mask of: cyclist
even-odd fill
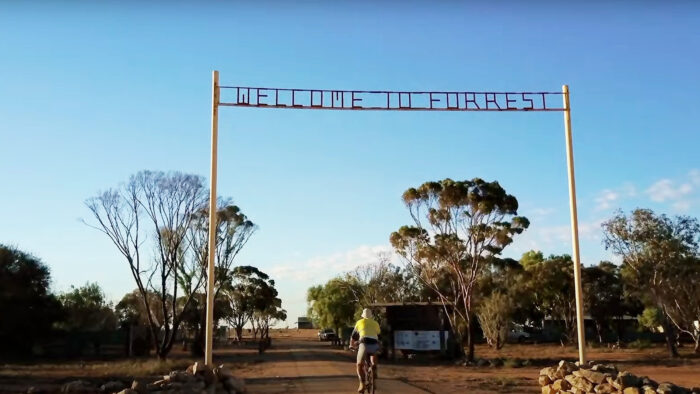
[[[376,378],[376,367],[378,363],[376,354],[379,349],[379,342],[380,326],[372,317],[371,309],[365,308],[361,314],[362,318],[356,322],[353,332],[351,336],[351,341],[350,345],[354,348],[359,343],[356,365],[358,377],[361,382],[357,392],[363,392],[365,388],[365,378],[362,366],[363,361],[366,355],[370,355],[372,367]]]

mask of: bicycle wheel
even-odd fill
[[[367,374],[367,393],[370,394],[374,394],[376,389],[374,373],[374,369],[371,363],[372,362],[368,363]]]

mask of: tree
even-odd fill
[[[333,278],[323,285],[319,285],[309,288],[307,292],[308,314],[314,323],[320,327],[331,328],[335,330],[338,337],[341,337],[341,328],[353,325],[354,321],[360,310],[356,295],[360,293],[359,284],[356,282],[349,282],[340,278]]]
[[[61,306],[57,299],[49,292],[50,274],[48,267],[37,258],[20,250],[0,244],[0,309],[2,315],[0,319],[0,345],[4,354],[13,355],[25,355],[30,354],[32,347],[36,341],[46,336],[49,332],[53,323],[61,317]]]
[[[545,259],[541,259],[541,253],[537,252],[536,254],[528,253],[524,254],[525,259],[523,263],[530,278],[528,289],[535,306],[544,317],[549,317],[561,321],[564,329],[562,341],[569,342],[576,340],[576,313],[573,268],[573,262],[569,255],[552,255]]]
[[[406,260],[426,286],[433,290],[444,306],[455,334],[465,338],[468,349],[467,360],[474,360],[473,301],[476,285],[484,266],[500,255],[504,248],[512,242],[514,236],[523,232],[529,225],[529,221],[524,217],[517,216],[518,203],[516,198],[508,193],[496,182],[489,182],[476,178],[468,181],[455,181],[448,179],[438,182],[427,182],[417,188],[409,188],[402,196],[415,225],[402,227],[391,235],[390,240],[398,254]],[[463,324],[466,332],[462,335],[457,328]]]
[[[98,284],[88,282],[84,286],[76,288],[71,286],[72,291],[61,294],[59,298],[63,308],[65,318],[59,323],[58,327],[68,330],[93,331],[112,330],[117,327],[117,318],[112,308],[112,304],[106,301],[104,293]]]
[[[255,322],[254,327],[256,327],[260,334],[260,339],[269,339],[269,328],[277,322],[286,320],[287,316],[286,310],[282,309],[281,304],[281,299],[275,297],[270,303],[263,308],[255,311],[253,315],[252,320]]]
[[[270,279],[268,275],[255,267],[249,266],[237,266],[227,275],[228,281],[222,286],[222,292],[230,307],[230,314],[226,320],[235,328],[237,339],[242,341],[242,329],[248,322],[255,323],[252,321],[256,312],[260,313],[269,309],[272,305],[276,305],[278,292],[274,287],[274,281]],[[254,325],[257,334],[258,327]],[[281,308],[281,300],[279,304]]]
[[[209,206],[204,206],[194,213],[192,222],[187,233],[189,252],[191,256],[190,263],[181,267],[180,285],[185,292],[185,296],[194,295],[194,299],[187,311],[187,327],[194,332],[193,353],[198,356],[204,354],[206,315],[206,292],[198,292],[199,286],[207,277],[209,222]],[[215,266],[214,299],[214,320],[215,327],[221,318],[231,318],[231,307],[226,297],[221,297],[221,291],[226,284],[231,281],[230,274],[235,258],[248,241],[257,228],[242,212],[238,206],[232,204],[230,200],[219,200],[217,211],[216,250]],[[186,297],[181,302],[186,302]]]
[[[87,200],[86,204],[97,221],[92,227],[104,233],[113,243],[126,260],[143,302],[157,356],[164,360],[173,346],[181,320],[181,315],[192,297],[192,291],[182,307],[171,300],[177,300],[186,253],[186,234],[194,218],[194,213],[201,209],[207,201],[208,193],[204,186],[202,177],[174,172],[170,173],[144,171],[132,176],[127,184],[107,191]],[[147,263],[143,248],[148,234],[152,237],[151,247],[154,253],[151,263]],[[151,291],[158,295],[160,302],[155,306],[147,295]],[[159,308],[164,320],[155,321],[153,308]],[[203,281],[200,275],[193,287],[198,288]]]
[[[173,301],[169,298],[165,300],[166,304],[165,309],[161,304],[163,301],[157,293],[150,291],[146,292],[147,302],[143,302],[143,297],[138,289],[132,290],[132,292],[125,294],[115,307],[115,311],[120,326],[125,327],[132,325],[141,325],[147,327],[149,326],[149,312],[150,318],[155,324],[159,326],[163,325],[165,318],[162,311],[171,309],[170,303]],[[151,305],[148,312],[145,305]]]
[[[508,312],[512,321],[525,325],[531,326],[540,321],[543,317],[542,313],[536,309],[530,288],[532,276],[528,270],[524,268],[521,262],[508,258],[503,259],[493,259],[482,274],[478,285],[480,296],[484,299],[496,293],[504,294],[510,301]]]
[[[419,279],[408,269],[393,265],[390,261],[390,254],[380,253],[377,257],[377,262],[361,266],[346,274],[345,280],[355,285],[349,285],[350,290],[358,290],[354,300],[362,307],[377,303],[419,301],[421,297],[428,294]]]
[[[614,318],[620,319],[625,315],[635,316],[640,310],[637,300],[627,296],[626,297],[619,267],[607,261],[602,261],[596,266],[582,268],[582,280],[585,309],[594,321],[599,342],[603,343],[603,333],[605,329],[609,329]],[[618,325],[617,334],[619,341],[621,334],[621,327]]]
[[[639,315],[637,317],[639,325],[653,332],[658,331],[658,328],[662,326],[664,318],[662,312],[658,308],[654,307],[648,307],[644,308],[643,312]]]
[[[500,350],[506,342],[508,331],[508,325],[510,321],[512,313],[512,301],[504,294],[499,292],[495,292],[481,301],[477,314],[483,332],[489,346]]]
[[[696,352],[700,352],[700,331],[695,327],[694,322],[700,320],[700,290],[697,285],[700,281],[700,260],[698,256],[698,244],[700,240],[700,226],[697,219],[685,216],[678,216],[672,219],[664,215],[656,215],[653,211],[646,209],[636,209],[628,216],[619,210],[614,217],[603,224],[604,234],[604,245],[622,258],[621,276],[632,293],[639,297],[647,307],[655,307],[663,312],[662,324],[670,356],[678,357],[674,335],[675,329],[694,338]]]

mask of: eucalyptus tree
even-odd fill
[[[258,228],[230,199],[219,199],[217,203],[217,214],[214,295],[214,325],[221,319],[229,319],[231,312],[229,298],[222,296],[222,291],[232,279],[231,275],[233,266],[239,253]],[[194,352],[197,356],[200,349],[203,355],[204,343],[204,329],[206,322],[206,290],[204,285],[207,279],[209,223],[209,207],[205,205],[195,212],[187,232],[188,254],[187,264],[181,265],[181,272],[179,276],[180,284],[187,295],[195,293],[195,300],[188,314],[188,326],[195,334],[193,346]]]
[[[604,245],[622,258],[621,276],[632,293],[642,299],[646,306],[659,308],[663,315],[662,324],[671,357],[677,357],[678,353],[675,344],[675,330],[688,335],[694,339],[696,352],[700,352],[700,331],[696,325],[700,318],[700,267],[700,259],[698,253],[698,246],[700,242],[700,225],[697,219],[686,216],[677,216],[671,219],[665,215],[658,215],[647,209],[637,209],[627,215],[620,211],[612,218],[603,224],[604,234]]]
[[[206,203],[208,195],[202,177],[178,172],[142,171],[130,177],[128,182],[89,198],[86,203],[97,223],[90,226],[104,233],[112,242],[126,261],[141,297],[156,354],[161,359],[166,358],[174,343],[181,320],[182,312],[189,304],[194,292],[189,294],[181,306],[176,302],[180,288],[182,268],[185,263],[187,245],[186,235],[196,213]],[[160,302],[153,303],[149,293],[156,294]],[[201,276],[193,286],[198,287],[202,282]],[[155,320],[156,314],[162,314],[162,320]],[[148,256],[149,249],[153,252]]]
[[[360,294],[360,283],[354,280],[350,281],[343,278],[338,277],[330,280],[323,285],[319,285],[309,288],[307,292],[308,314],[314,323],[320,327],[334,329],[340,338],[341,329],[345,327],[352,326],[360,310],[360,305],[357,300],[357,295]]]
[[[419,279],[415,276],[411,270],[391,263],[391,255],[387,253],[378,253],[376,262],[360,266],[347,273],[343,279],[348,283],[348,288],[355,293],[355,302],[361,306],[366,307],[374,303],[419,301],[427,293]]]
[[[498,182],[486,182],[478,177],[471,180],[459,181],[448,179],[437,182],[427,182],[417,188],[409,188],[403,195],[403,200],[415,224],[402,227],[391,235],[390,240],[397,253],[404,258],[417,275],[437,296],[444,306],[454,331],[459,335],[457,328],[463,325],[468,349],[467,359],[474,360],[474,313],[473,308],[476,285],[483,268],[493,260],[498,258],[504,248],[512,242],[514,236],[523,232],[529,225],[529,221],[524,217],[517,215],[518,203],[516,198],[505,191]]]
[[[229,314],[225,319],[235,328],[237,339],[241,341],[243,327],[249,323],[255,325],[254,319],[264,312],[269,312],[271,307],[279,305],[281,307],[274,281],[267,274],[252,266],[236,266],[227,275],[228,281],[223,284],[222,293],[230,308]],[[254,325],[257,334],[258,327]],[[270,321],[266,320],[263,324]]]

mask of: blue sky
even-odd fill
[[[600,224],[616,208],[648,207],[664,213],[700,216],[700,172],[697,94],[700,89],[700,6],[685,2],[642,2],[632,7],[623,2],[579,6],[539,2],[498,2],[465,4],[461,2],[298,2],[251,2],[148,2],[3,3],[0,7],[0,241],[32,252],[51,266],[55,291],[96,280],[115,301],[134,287],[126,265],[106,238],[79,221],[90,216],[82,201],[143,169],[176,170],[209,176],[211,71],[218,68],[222,84],[279,87],[341,89],[515,91],[560,90],[563,83],[570,84],[583,262],[588,265],[609,257],[600,243]],[[562,114],[558,113],[471,113],[294,111],[222,108],[220,122],[219,195],[231,197],[260,228],[240,256],[239,263],[255,265],[275,277],[292,320],[305,312],[305,288],[352,267],[374,261],[376,252],[389,249],[388,234],[411,220],[399,197],[406,188],[431,180],[481,178],[498,181],[520,201],[521,213],[531,218],[532,228],[505,253],[514,257],[533,247],[548,253],[570,253],[568,197]]]

